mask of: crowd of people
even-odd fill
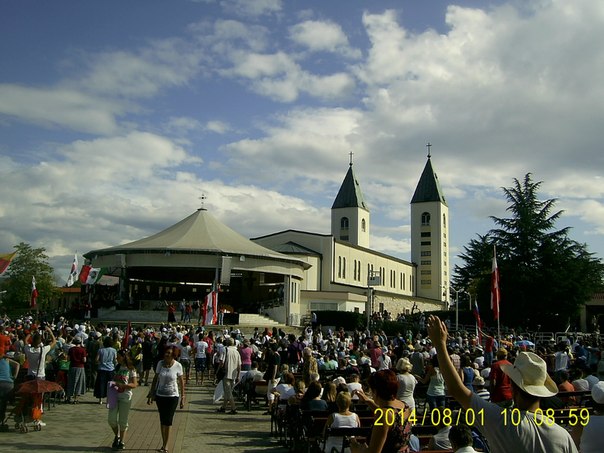
[[[361,423],[351,407],[362,402],[374,411],[392,410],[399,418],[390,426],[375,424],[369,444],[352,441],[352,452],[419,451],[419,441],[411,432],[412,415],[424,401],[429,410],[442,411],[453,397],[464,410],[484,414],[483,423],[460,427],[442,422],[428,446],[433,449],[469,451],[468,434],[475,446],[487,446],[492,451],[578,451],[601,451],[597,437],[604,404],[604,362],[597,337],[570,338],[557,344],[549,341],[532,347],[528,342],[519,344],[481,332],[484,342],[476,336],[448,332],[447,325],[434,316],[426,317],[426,332],[403,332],[389,337],[382,331],[353,331],[322,329],[320,325],[306,327],[301,335],[267,328],[246,336],[239,331],[216,326],[203,327],[185,322],[127,328],[87,322],[73,323],[63,317],[40,323],[31,315],[15,320],[0,318],[0,416],[5,421],[7,397],[18,379],[43,379],[59,382],[65,390],[62,401],[76,405],[80,397],[91,390],[100,404],[108,406],[108,424],[114,434],[113,449],[125,448],[132,391],[138,386],[148,386],[147,402],[156,404],[159,414],[163,453],[167,450],[174,414],[178,406],[184,407],[186,386],[214,384],[222,388],[224,395],[218,412],[237,414],[236,389],[254,381],[267,381],[267,414],[292,404],[305,409],[327,411],[331,414],[326,427],[356,427]],[[588,423],[576,425],[571,433],[556,424],[543,423],[541,416],[546,408],[561,408],[577,403],[575,392],[591,392],[595,411]],[[506,423],[504,409],[515,409],[522,415],[517,424]],[[574,392],[573,396],[563,397],[565,392]]]

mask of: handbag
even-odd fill
[[[225,374],[224,366],[222,366],[217,370],[216,375],[216,381],[217,383],[221,381],[225,376],[226,372]]]
[[[225,355],[224,361],[221,365],[217,370],[216,373],[216,381],[217,383],[224,379],[226,372],[225,368],[226,366],[228,354],[228,347],[225,353]]]

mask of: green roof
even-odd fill
[[[413,196],[411,203],[432,202],[437,201],[442,203],[446,206],[447,204],[438,180],[438,178],[432,167],[430,156],[428,159]]]
[[[359,183],[354,174],[352,164],[350,164],[348,171],[340,188],[332,207],[332,209],[354,207],[359,207],[368,210],[368,208],[364,200]]]

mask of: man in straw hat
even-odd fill
[[[428,321],[428,333],[437,350],[440,368],[450,395],[454,397],[464,409],[475,415],[475,425],[486,438],[493,453],[526,452],[577,452],[577,449],[569,433],[559,425],[550,423],[539,409],[541,398],[553,396],[557,393],[557,386],[547,374],[546,365],[543,359],[531,352],[520,352],[513,365],[503,365],[502,370],[511,380],[515,409],[507,409],[485,401],[464,386],[447,353],[446,345],[448,334],[445,324],[437,317],[430,315]]]

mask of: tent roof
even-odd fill
[[[118,253],[124,254],[158,252],[216,254],[233,255],[243,255],[298,262],[306,267],[309,265],[300,260],[271,250],[251,241],[228,227],[218,220],[206,210],[202,208],[174,225],[158,233],[143,239],[117,246],[88,252],[84,256],[89,259],[95,256],[110,255]]]

